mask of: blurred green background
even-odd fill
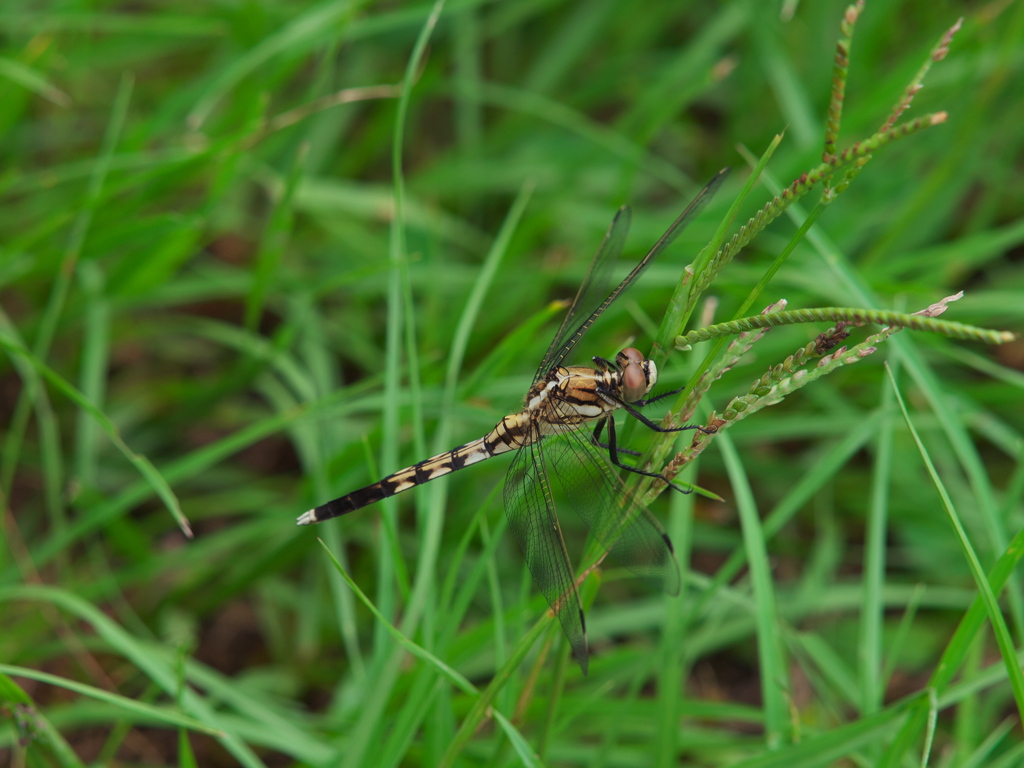
[[[1024,692],[1008,673],[1024,630],[1020,577],[1024,344],[993,347],[904,331],[858,365],[843,369],[723,433],[690,478],[725,500],[662,497],[651,507],[671,531],[684,574],[684,596],[668,598],[612,569],[587,580],[590,676],[580,676],[551,621],[536,644],[526,635],[546,610],[505,527],[499,491],[508,459],[498,459],[312,530],[295,526],[295,515],[413,462],[480,436],[519,404],[562,312],[550,302],[571,297],[617,206],[635,209],[627,256],[638,259],[719,167],[735,170],[710,208],[590,333],[578,360],[612,355],[630,339],[646,350],[682,271],[706,242],[775,134],[786,135],[735,224],[820,160],[843,2],[455,2],[431,4],[314,2],[68,3],[4,4],[0,61],[0,298],[3,545],[0,549],[0,752],[12,765],[290,765],[841,766],[921,764],[1015,766],[1024,762],[1018,707]],[[945,318],[1002,330],[1024,327],[1023,7],[1019,2],[869,2],[856,26],[839,147],[871,136],[945,31],[964,16],[947,59],[933,66],[907,116],[948,110],[949,120],[883,148],[801,242],[753,310],[784,297],[791,307],[860,306],[913,311],[963,289]],[[712,284],[702,321],[729,320],[818,198],[820,187],[761,234]],[[828,325],[777,328],[712,389],[705,405],[718,409]],[[899,411],[883,361],[888,363],[967,536],[960,540]],[[990,629],[964,540],[992,580],[1005,619],[1002,649]],[[343,582],[317,536],[384,616],[416,646],[412,654]],[[680,387],[706,349],[670,355],[662,383]],[[171,511],[179,503],[196,536],[186,540]],[[565,519],[577,555],[585,534]],[[524,661],[495,674],[519,650]]]

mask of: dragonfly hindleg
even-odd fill
[[[662,473],[645,470],[620,462],[619,453],[635,454],[638,452],[618,448],[614,420],[610,417],[605,420],[608,428],[608,453],[610,461],[614,466],[632,473],[661,480],[668,486],[684,494],[692,493],[693,488],[685,488],[675,483]]]
[[[596,425],[591,437],[591,442],[596,446],[606,450],[610,450],[610,444],[601,441],[600,437],[604,427],[604,420],[600,420]],[[617,449],[618,453],[622,453],[634,456],[641,456],[642,452],[619,447]]]

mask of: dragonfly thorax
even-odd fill
[[[597,368],[578,366],[558,366],[552,369],[545,378],[537,382],[529,392],[523,413],[515,418],[535,424],[539,435],[560,434],[604,418],[627,403],[632,403],[642,400],[657,382],[657,369],[655,364],[635,348],[627,348],[618,353],[614,363],[600,358],[594,358]]]

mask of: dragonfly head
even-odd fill
[[[626,348],[618,353],[615,361],[620,370],[621,396],[627,402],[635,402],[648,394],[657,381],[657,369],[655,363],[647,358],[636,348]]]

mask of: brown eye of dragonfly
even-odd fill
[[[621,392],[623,399],[627,402],[634,402],[642,398],[648,392],[649,382],[643,365],[645,361],[642,354],[634,348],[629,348],[622,351],[617,357],[617,362],[622,366],[621,373]]]

